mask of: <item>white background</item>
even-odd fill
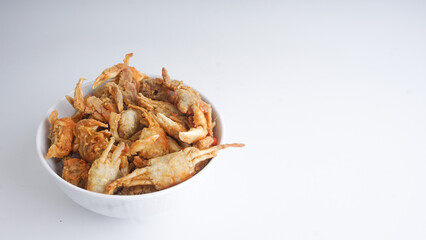
[[[128,1],[0,2],[0,108],[1,112],[0,209],[0,238],[75,239],[373,239],[426,239],[426,150],[426,3],[422,1],[307,1],[279,2],[266,1],[201,3],[197,1],[144,2]],[[41,165],[35,153],[35,129],[50,106],[73,88],[81,75],[92,81],[103,69],[121,61],[128,51],[135,54],[130,63],[145,73],[158,74],[165,65],[172,77],[183,80],[200,91],[214,103],[223,118],[226,142],[244,142],[245,149],[232,149],[221,152],[213,172],[208,174],[202,200],[194,205],[176,207],[166,213],[136,221],[108,218],[85,210],[67,198],[51,180]]]

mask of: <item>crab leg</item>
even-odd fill
[[[168,88],[172,90],[175,90],[184,85],[182,81],[173,80],[173,81],[171,80],[167,70],[163,66],[162,71],[162,75],[164,83],[164,85]]]
[[[87,79],[81,78],[80,78],[77,84],[74,92],[74,96],[73,105],[75,109],[81,112],[84,112],[85,108],[83,93],[82,88],[82,82]]]

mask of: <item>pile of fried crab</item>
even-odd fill
[[[49,116],[51,145],[45,158],[57,158],[59,163],[63,165],[62,178],[73,185],[95,192],[118,195],[131,195],[148,193],[168,188],[186,180],[191,177],[204,167],[212,157],[216,156],[219,150],[229,147],[241,147],[245,145],[239,143],[218,145],[213,133],[215,122],[212,118],[212,107],[203,101],[199,94],[181,81],[171,80],[165,68],[162,69],[162,78],[151,78],[128,65],[133,53],[126,55],[123,62],[104,70],[93,84],[93,93],[84,97],[82,86],[85,79],[80,78],[74,92],[74,98],[65,96],[77,112],[71,117],[58,118],[58,113],[55,109]]]

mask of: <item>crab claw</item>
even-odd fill
[[[114,143],[115,139],[112,137],[107,147],[103,152],[101,156],[93,162],[89,171],[88,176],[87,190],[101,193],[104,192],[106,187],[118,177],[119,173],[119,168],[121,161],[120,157],[125,145],[123,142],[120,142],[110,157],[109,154]]]
[[[190,144],[195,142],[199,140],[204,138],[207,134],[207,130],[205,129],[201,126],[194,128],[192,128],[185,132],[179,132],[179,139],[184,142]]]
[[[140,185],[153,185],[158,190],[164,189],[175,185],[188,179],[196,173],[195,167],[198,163],[213,157],[215,156],[219,150],[229,147],[242,147],[245,145],[236,143],[234,144],[228,144],[220,145],[203,150],[200,150],[194,147],[189,147],[177,152],[172,153],[162,156],[150,159],[147,167],[137,169],[126,176],[118,179],[111,183],[106,189],[105,194],[113,194],[120,187],[130,187]]]

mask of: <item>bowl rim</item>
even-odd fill
[[[103,193],[93,192],[76,186],[70,183],[65,180],[50,167],[47,162],[48,159],[45,159],[42,153],[41,147],[41,143],[39,140],[43,134],[42,132],[43,126],[46,122],[50,114],[60,102],[67,101],[65,95],[59,99],[49,108],[44,116],[39,123],[36,134],[36,144],[37,152],[39,159],[44,167],[50,175],[58,181],[57,183],[61,183],[83,194],[91,195],[94,197],[99,197],[107,199],[116,199],[114,200],[123,199],[136,200],[148,198],[154,198],[162,195],[171,193],[180,189],[190,184],[201,176],[206,174],[207,170],[204,170],[212,167],[212,164],[217,156],[211,158],[208,164],[202,169],[194,175],[188,179],[171,187],[154,192],[142,194],[132,195],[112,195]],[[224,137],[223,130],[223,125],[220,115],[212,103],[207,98],[197,91],[203,100],[210,104],[212,108],[213,112],[215,112],[216,120],[220,126],[220,130],[219,128],[221,138],[219,143],[223,141]],[[83,84],[82,88],[84,89],[89,85],[93,85],[94,80],[87,82]],[[161,76],[153,74],[145,74],[151,78],[160,78]],[[65,94],[73,96],[75,90],[73,90]],[[190,87],[195,90],[197,89]]]

